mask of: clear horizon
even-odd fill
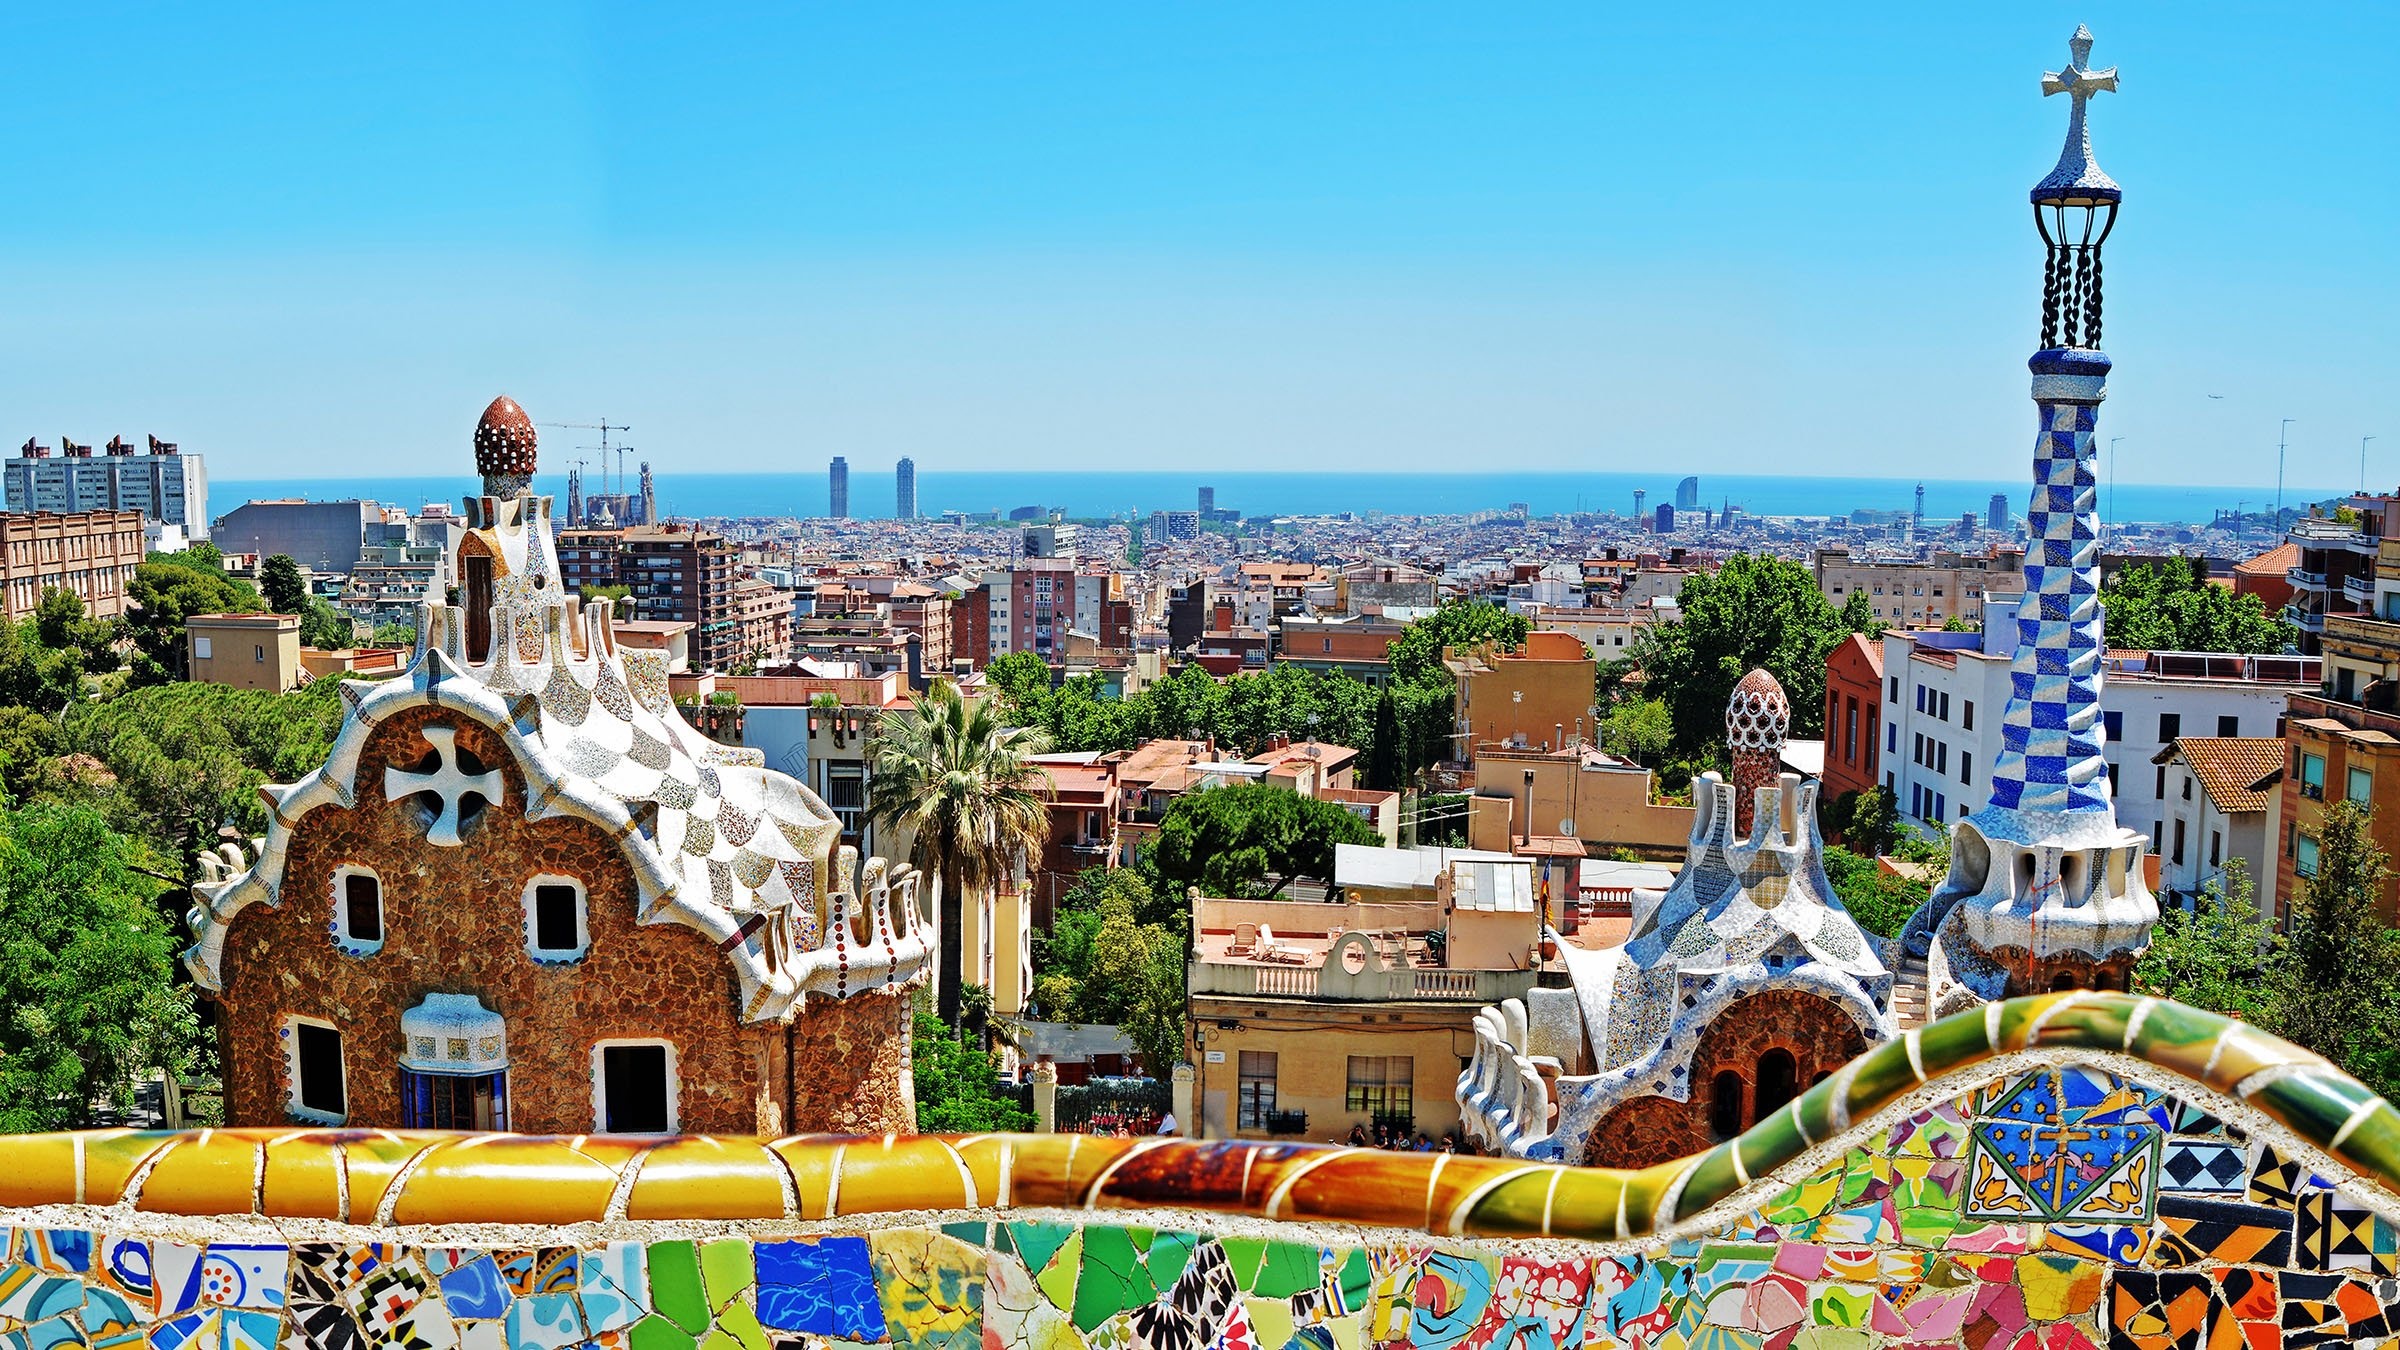
[[[0,16],[17,64],[0,102],[18,128],[0,274],[0,443],[154,433],[207,455],[217,480],[320,476],[330,455],[373,469],[458,454],[483,403],[508,391],[544,423],[611,421],[664,473],[799,472],[913,456],[922,472],[1111,469],[1424,472],[1497,459],[1526,472],[1760,472],[1800,463],[1847,475],[2016,479],[2032,442],[2024,369],[2038,303],[2038,252],[2023,193],[2056,159],[2067,108],[2037,91],[2082,19],[2125,84],[2094,107],[2096,153],[2128,191],[2107,272],[2113,393],[2102,421],[2128,482],[2273,482],[2279,419],[2292,417],[2289,481],[2354,482],[2365,435],[2371,483],[2400,481],[2391,134],[2400,107],[2386,74],[2400,15],[2365,5],[2269,16],[2221,5],[2066,6],[2044,1],[1987,14],[1909,7],[1700,16],[1545,5],[1497,13],[1399,7],[874,12],[727,7],[696,18],[605,4],[383,11],[146,11],[137,23],[53,9]],[[585,434],[545,427],[545,462],[561,466]]]

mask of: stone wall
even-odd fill
[[[865,1134],[906,1133],[916,1128],[911,1063],[911,990],[883,988],[841,999],[821,998],[805,1003],[789,1029],[790,1113],[799,1130]]]
[[[1737,1141],[1640,1173],[1349,1149],[1084,1137],[653,1139],[484,1137],[353,1131],[100,1132],[0,1139],[0,1344],[211,1350],[701,1350],[848,1344],[931,1350],[2013,1350],[2234,1350],[2393,1343],[2400,1295],[2400,1113],[2317,1059],[2225,1019],[2153,1000],[2073,993],[1994,1005],[1924,1028],[1847,1065]]]
[[[287,1015],[322,1018],[343,1030],[349,1125],[395,1127],[401,1123],[398,1075],[401,1013],[432,991],[472,993],[507,1023],[509,1125],[521,1131],[570,1133],[594,1129],[593,1043],[608,1038],[664,1038],[674,1045],[682,1129],[740,1133],[843,1128],[861,1119],[856,1109],[812,1088],[808,1110],[789,1110],[784,1027],[739,1022],[733,973],[712,941],[680,924],[638,924],[633,879],[615,841],[600,827],[570,818],[524,820],[524,780],[500,738],[454,710],[418,707],[376,728],[362,754],[354,808],[322,807],[295,827],[278,906],[252,905],[235,916],[226,940],[220,1024],[230,1124],[263,1125],[287,1121],[288,1071],[280,1030]],[[383,799],[384,768],[413,769],[429,748],[419,731],[428,724],[454,727],[457,747],[504,775],[506,801],[487,806],[458,849],[430,848],[419,808]],[[873,1128],[908,1127],[888,1109],[906,1045],[888,1013],[846,1014],[836,999],[811,1002],[801,1017],[836,1022],[845,1091],[859,1086],[858,1074],[885,1075],[862,1095],[884,1101]],[[543,965],[529,955],[523,894],[535,874],[572,876],[585,884],[589,944],[581,960]],[[338,949],[332,932],[334,875],[343,864],[373,866],[382,880],[386,936],[380,950],[360,957]],[[820,1060],[804,1072],[819,1079],[830,1067]]]

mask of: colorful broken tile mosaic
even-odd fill
[[[2385,1159],[2400,1115],[2320,1062],[2217,1018],[2119,995],[2021,1000],[1941,1022],[1857,1061],[1766,1124],[1699,1157],[1638,1173],[1320,1147],[1042,1136],[644,1140],[324,1131],[109,1132],[0,1139],[0,1350],[796,1350],[871,1345],[917,1350],[2254,1350],[2339,1343],[2400,1349],[2400,1186]]]

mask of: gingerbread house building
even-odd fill
[[[882,1131],[911,1129],[907,989],[924,978],[936,940],[912,871],[838,851],[838,818],[800,783],[694,731],[669,699],[664,654],[619,647],[606,600],[583,604],[560,585],[549,498],[532,494],[536,432],[520,407],[504,397],[487,408],[473,438],[485,492],[465,502],[469,526],[455,549],[456,596],[427,595],[412,663],[395,679],[344,685],[350,707],[326,764],[294,784],[263,788],[272,817],[264,837],[207,858],[186,964],[218,1010],[229,1123],[485,1128],[551,1133]]]

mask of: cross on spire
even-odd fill
[[[2072,60],[2064,70],[2044,73],[2043,88],[2045,96],[2062,92],[2070,94],[2078,111],[2091,95],[2100,92],[2114,92],[2117,87],[2116,68],[2093,71],[2087,65],[2094,39],[2086,26],[2079,25],[2070,42]]]
[[[2094,39],[2087,27],[2080,25],[2070,40],[2071,61],[2062,70],[2045,72],[2042,81],[2043,96],[2064,93],[2071,97],[2071,112],[2065,143],[2058,165],[2034,190],[2033,200],[2117,201],[2122,195],[2114,181],[2100,169],[2093,158],[2087,122],[2087,104],[2094,94],[2118,90],[2117,68],[2094,70],[2087,64]]]
[[[407,771],[386,766],[384,792],[386,799],[393,801],[426,792],[437,796],[441,806],[428,828],[427,842],[436,846],[457,847],[464,841],[460,833],[463,799],[472,792],[488,805],[496,805],[504,799],[504,779],[496,770],[469,775],[461,770],[453,726],[425,726],[420,733],[432,748],[437,764],[430,772]]]

